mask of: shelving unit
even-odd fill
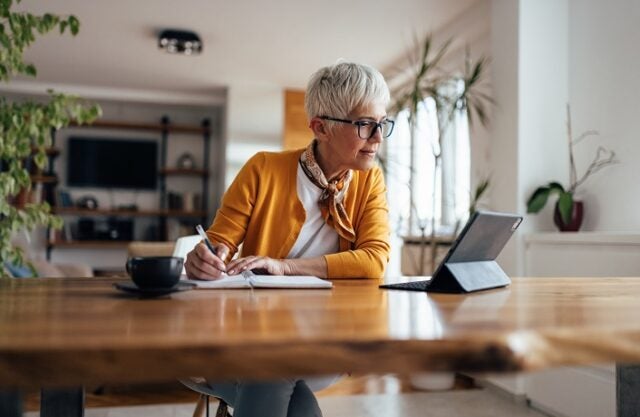
[[[73,207],[59,207],[55,205],[55,191],[58,184],[58,178],[53,169],[53,159],[59,155],[59,151],[48,152],[50,172],[37,178],[42,182],[51,184],[48,200],[52,205],[54,213],[64,217],[66,221],[73,218],[88,217],[118,219],[148,217],[158,219],[158,234],[161,240],[166,240],[168,220],[173,219],[190,219],[195,222],[206,223],[208,214],[208,204],[210,140],[211,136],[209,119],[203,119],[201,126],[181,125],[172,125],[169,118],[165,115],[158,124],[123,122],[100,120],[88,126],[71,125],[89,129],[111,129],[123,131],[147,131],[159,133],[160,155],[158,178],[159,204],[158,209],[146,210],[93,209]],[[194,135],[201,135],[203,143],[203,167],[196,169],[191,169],[169,166],[167,162],[167,157],[170,135],[176,133]],[[168,202],[167,180],[172,177],[190,177],[199,178],[201,182],[201,195],[199,207],[195,207],[191,210],[168,209]],[[55,248],[72,248],[105,249],[126,247],[130,242],[126,241],[96,240],[59,240],[47,233],[48,237],[47,248],[47,257],[51,258],[51,251]],[[52,136],[55,146],[55,131]]]
[[[57,207],[53,209],[54,213],[59,215],[80,216],[120,216],[124,217],[128,216],[133,217],[148,217],[152,216],[163,217],[194,217],[198,218],[206,215],[206,211],[191,211],[167,210],[120,210],[98,209],[88,209],[73,207]]]
[[[171,126],[169,118],[166,116],[161,119],[161,147],[160,164],[161,168],[159,174],[160,183],[159,185],[161,198],[160,203],[160,209],[168,213],[175,213],[170,217],[200,217],[200,223],[206,223],[206,214],[208,206],[209,171],[210,133],[210,123],[209,119],[204,119],[200,127],[196,127],[180,125]],[[176,132],[194,134],[198,134],[202,135],[203,141],[203,169],[189,169],[167,166],[167,155],[169,134]],[[166,182],[167,178],[173,176],[193,176],[201,178],[201,209],[200,216],[191,216],[195,213],[186,213],[183,211],[174,211],[168,209]],[[169,216],[160,216],[160,232],[161,236],[167,236],[167,220]]]

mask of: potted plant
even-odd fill
[[[604,147],[599,146],[593,159],[583,174],[578,178],[573,151],[574,146],[585,138],[598,135],[597,131],[589,130],[574,138],[572,132],[570,107],[567,103],[567,137],[569,152],[570,178],[567,189],[559,181],[551,181],[547,185],[539,187],[532,193],[527,202],[527,213],[538,213],[546,204],[551,194],[559,194],[554,211],[554,222],[560,231],[578,231],[581,225],[583,217],[583,202],[575,200],[574,196],[579,186],[583,184],[589,177],[605,167],[619,162],[616,158],[615,152]]]
[[[11,239],[18,232],[32,230],[39,225],[61,228],[62,219],[52,214],[50,205],[47,201],[35,202],[24,201],[17,196],[27,194],[32,189],[34,172],[42,171],[47,165],[47,150],[52,144],[51,131],[70,125],[72,121],[79,124],[88,123],[100,115],[100,107],[82,102],[79,98],[49,91],[49,101],[45,103],[27,101],[15,102],[0,96],[0,258],[3,262],[0,268],[0,276],[8,275],[4,262],[23,266],[25,259],[22,248],[12,245]],[[47,13],[40,16],[12,10],[20,0],[0,0],[0,82],[8,82],[15,75],[37,76],[36,66],[23,60],[23,51],[36,40],[36,36],[46,34],[57,28],[61,34],[68,30],[74,37],[79,31],[79,21],[75,16],[62,17]]]
[[[431,150],[434,163],[433,190],[436,189],[437,174],[442,168],[442,144],[444,137],[456,114],[463,113],[471,126],[477,118],[483,126],[488,123],[488,106],[493,105],[494,101],[490,95],[483,90],[483,83],[488,60],[482,57],[472,62],[468,49],[466,52],[463,70],[452,72],[444,68],[452,40],[448,40],[438,48],[434,48],[432,36],[428,35],[421,41],[416,41],[414,49],[417,53],[409,57],[408,66],[411,70],[411,79],[392,92],[393,101],[390,113],[397,114],[402,111],[408,111],[408,116],[411,152],[413,155],[418,136],[418,113],[422,104],[430,97],[434,100],[438,119],[437,140],[432,143]],[[430,232],[431,262],[432,270],[435,269],[436,253],[436,231],[435,216],[431,216]],[[409,183],[411,212],[408,224],[413,225],[416,210],[414,191],[414,169],[411,165]],[[427,220],[417,218],[417,223],[422,234],[422,241],[421,259],[424,258],[425,235]],[[435,194],[432,198],[432,208],[431,213],[435,213],[436,199]],[[422,260],[419,267],[421,276],[424,273]],[[389,162],[382,160],[383,169]],[[458,83],[462,83],[462,88],[456,88]]]

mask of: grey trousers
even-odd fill
[[[304,381],[300,379],[282,379],[278,380],[257,382],[240,381],[225,383],[213,383],[209,384],[212,394],[222,399],[234,409],[233,417],[323,417],[315,396]]]

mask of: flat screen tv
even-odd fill
[[[69,137],[67,145],[67,185],[77,187],[113,188],[149,190],[156,189],[158,170],[158,145],[156,141],[150,140],[137,140],[115,139],[80,137]]]

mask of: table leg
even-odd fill
[[[84,397],[85,392],[82,386],[77,388],[53,389],[41,389],[41,406],[40,417],[84,417]]]
[[[640,365],[636,365],[616,364],[616,391],[617,413],[617,417],[640,417]]]
[[[5,391],[3,389],[0,393],[0,416],[7,417],[22,417],[22,397],[20,391],[14,390],[9,390]]]

